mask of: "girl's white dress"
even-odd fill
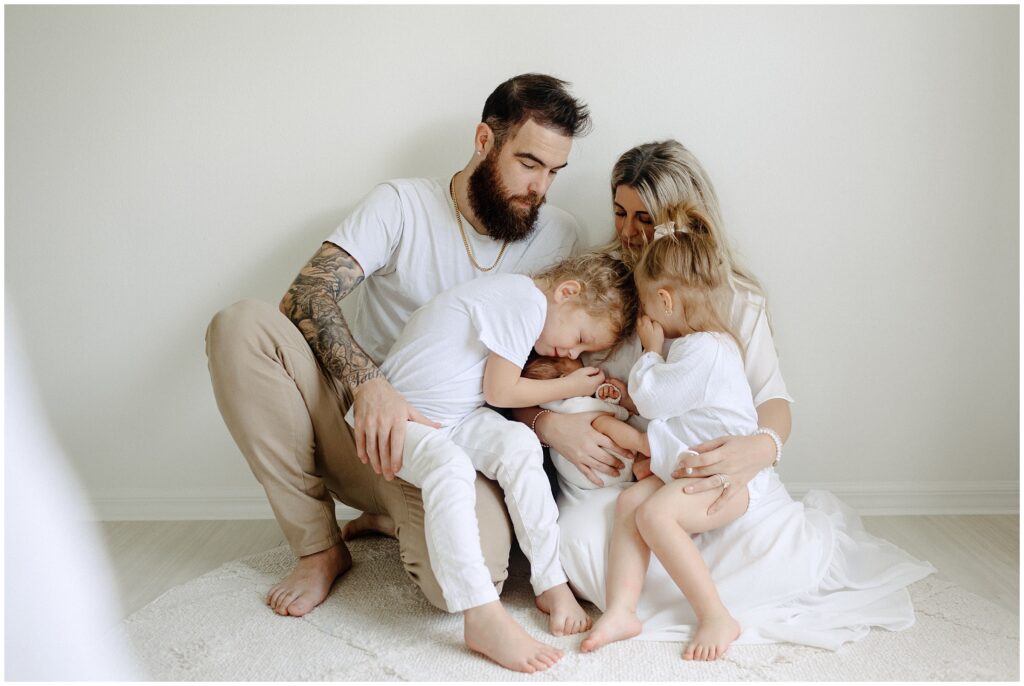
[[[832,649],[865,636],[872,626],[900,631],[913,625],[914,613],[906,587],[936,571],[930,564],[917,560],[899,548],[865,532],[856,513],[827,491],[810,491],[801,502],[792,500],[773,469],[761,471],[750,484],[751,505],[746,513],[725,527],[693,537],[714,578],[722,600],[744,629],[737,643],[791,642]],[[563,482],[558,504],[561,535],[561,562],[576,593],[604,610],[606,566],[616,498],[630,483],[585,490]],[[791,401],[778,368],[778,362],[765,314],[763,298],[742,290],[734,295],[731,324],[745,346],[744,368],[755,406],[775,397]],[[653,555],[636,613],[645,625],[639,640],[686,641],[697,620],[685,597]],[[635,337],[608,359],[592,358],[586,363],[601,365],[609,375],[624,380],[643,352]],[[646,431],[647,420],[634,416],[629,423]]]

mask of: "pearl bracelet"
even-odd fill
[[[783,443],[777,432],[770,428],[766,427],[760,427],[751,435],[767,435],[773,442],[775,444],[776,452],[775,458],[772,464],[772,467],[778,465],[781,460]]]
[[[536,434],[536,423],[540,416],[551,411],[547,409],[543,409],[535,415],[532,421],[530,426],[531,430]],[[543,448],[549,448],[550,446],[541,441],[538,434],[538,439],[540,443]]]

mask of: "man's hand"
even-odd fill
[[[382,375],[358,385],[353,394],[354,420],[354,435],[358,458],[365,464],[369,463],[376,474],[382,474],[386,480],[392,481],[402,466],[406,421],[414,421],[435,428],[442,426],[426,418],[408,403]]]
[[[611,439],[592,427],[591,422],[599,416],[610,414],[601,412],[589,412],[573,414],[561,414],[554,412],[548,412],[538,419],[535,427],[540,438],[569,461],[590,481],[599,487],[605,485],[594,472],[617,476],[626,464],[615,455],[633,456],[631,452],[620,447]]]
[[[642,315],[638,318],[637,325],[637,330],[638,336],[645,352],[654,352],[661,354],[665,339],[663,330],[660,324],[646,315]]]

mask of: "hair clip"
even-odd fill
[[[670,221],[655,227],[652,241],[678,232],[683,234],[690,233],[685,227],[676,227],[674,221]]]

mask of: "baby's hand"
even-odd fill
[[[570,397],[581,396],[591,396],[596,392],[598,387],[605,381],[605,375],[601,370],[595,367],[583,367],[564,377],[568,383]]]
[[[619,392],[619,397],[618,406],[625,408],[632,416],[638,413],[629,393],[627,384],[618,379],[612,378],[608,378],[605,384],[611,384],[617,388]]]
[[[645,352],[654,352],[661,354],[664,342],[664,332],[660,324],[646,315],[642,315],[638,318],[637,325],[637,332],[642,345]]]

